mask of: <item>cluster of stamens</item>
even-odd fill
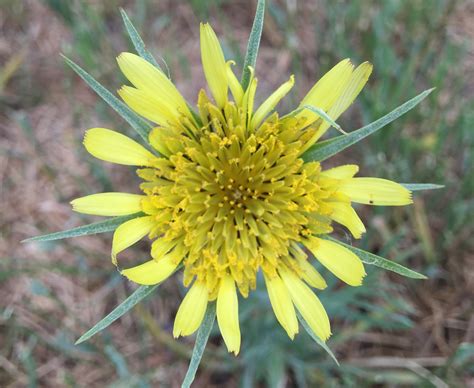
[[[246,115],[231,101],[222,109],[217,109],[202,92],[198,103],[202,124],[195,127],[185,124],[156,129],[150,138],[166,157],[159,158],[153,168],[139,169],[138,174],[146,181],[141,187],[147,195],[143,210],[156,217],[156,226],[151,236],[156,239],[152,246],[152,256],[157,260],[165,254],[176,254],[177,261],[184,256],[184,281],[187,286],[195,277],[207,285],[211,298],[216,295],[219,281],[225,273],[230,273],[244,297],[255,286],[257,271],[261,268],[268,274],[275,273],[278,266],[283,265],[299,271],[298,261],[307,257],[297,243],[306,236],[330,231],[330,220],[326,217],[328,210],[324,200],[331,196],[317,185],[320,169],[319,163],[304,163],[299,154],[302,144],[312,134],[296,129],[292,118],[281,119],[275,114],[250,132]]]

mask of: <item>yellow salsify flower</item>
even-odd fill
[[[148,136],[153,153],[126,136],[105,128],[94,128],[86,131],[84,146],[93,156],[109,162],[140,167],[137,172],[144,182],[139,186],[143,194],[113,193],[94,194],[72,201],[73,210],[83,213],[106,216],[121,216],[139,212],[143,214],[120,225],[113,234],[112,259],[116,265],[117,255],[147,235],[152,240],[150,261],[121,271],[129,280],[142,285],[154,285],[168,278],[181,264],[184,268],[184,285],[189,289],[177,312],[173,331],[174,337],[193,334],[202,322],[208,303],[216,300],[218,325],[229,352],[239,353],[241,339],[238,314],[238,292],[245,298],[256,286],[257,275],[261,270],[276,317],[291,339],[299,332],[295,308],[321,340],[325,341],[331,334],[330,323],[324,308],[312,289],[324,289],[327,283],[310,262],[314,258],[341,280],[352,286],[361,286],[365,271],[361,260],[345,247],[323,237],[332,232],[332,223],[336,222],[348,228],[355,238],[360,238],[366,229],[351,204],[400,206],[412,203],[411,192],[396,182],[376,178],[356,177],[358,165],[344,165],[323,171],[319,162],[303,162],[302,153],[315,143],[330,127],[328,121],[304,106],[311,105],[324,110],[333,121],[350,106],[367,81],[373,66],[366,62],[355,68],[348,59],[341,61],[313,86],[294,113],[281,117],[273,111],[277,104],[293,87],[294,77],[285,82],[255,110],[254,104],[257,82],[252,70],[248,88],[244,91],[232,69],[232,61],[226,62],[217,37],[209,24],[201,24],[200,38],[203,69],[213,101],[203,89],[199,92],[196,115],[191,111],[181,94],[162,71],[137,55],[123,52],[117,59],[120,69],[133,86],[124,86],[118,91],[126,104],[139,114],[157,125]]]

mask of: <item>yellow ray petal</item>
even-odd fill
[[[247,118],[246,126],[249,128],[251,120],[253,113],[254,102],[256,90],[257,89],[258,81],[254,76],[254,72],[253,68],[249,67],[251,73],[250,78],[249,85],[247,89],[244,94],[242,101],[242,112]]]
[[[172,112],[175,116],[181,113],[192,119],[192,116],[188,108],[185,100],[171,81],[167,77],[164,73],[144,59],[134,54],[125,52],[120,54],[117,60],[119,66],[122,72],[135,87],[145,92],[156,100],[158,105],[164,106]]]
[[[334,121],[352,104],[367,82],[373,67],[369,62],[364,62],[355,69],[350,78],[343,91],[336,101],[331,107],[328,112],[328,114]],[[315,138],[318,139],[327,131],[330,125],[327,121],[321,122],[321,124],[316,133]]]
[[[119,253],[131,246],[148,234],[155,225],[155,217],[149,216],[135,218],[123,223],[114,231],[112,246],[112,260],[114,264],[117,264],[116,257]]]
[[[151,255],[155,260],[159,260],[160,259],[176,246],[178,242],[175,238],[174,240],[169,240],[164,238],[160,238],[155,240],[152,244]]]
[[[271,304],[276,317],[279,322],[285,330],[292,340],[299,330],[296,315],[291,297],[288,290],[282,280],[278,275],[273,277],[264,274],[265,283]]]
[[[308,238],[304,243],[321,263],[337,277],[346,283],[352,286],[361,286],[363,278],[366,274],[363,264],[357,255],[346,248],[334,242],[313,237]]]
[[[71,203],[73,210],[80,213],[104,216],[121,216],[136,213],[141,211],[141,201],[147,196],[134,194],[115,192],[110,192],[108,193],[104,193],[94,194],[75,199]]]
[[[179,308],[174,322],[173,335],[176,338],[181,335],[186,336],[194,333],[199,327],[203,319],[207,307],[208,299],[208,292],[205,284],[197,281],[195,281],[183,300]]]
[[[227,101],[228,84],[226,64],[223,52],[217,37],[211,26],[207,23],[200,23],[200,37],[201,57],[203,68],[208,85],[217,105],[222,108]]]
[[[361,220],[355,211],[352,207],[350,203],[340,202],[331,202],[331,207],[334,209],[330,216],[333,220],[347,227],[354,237],[354,238],[359,239],[363,233],[367,232],[366,231],[365,227]]]
[[[118,92],[120,96],[128,106],[140,115],[153,122],[163,126],[167,126],[169,122],[174,123],[178,122],[178,116],[167,107],[164,105],[159,103],[156,98],[146,91],[127,86],[123,86]]]
[[[351,178],[359,171],[359,167],[356,165],[343,165],[341,166],[336,167],[326,170],[322,171],[321,174],[322,176],[327,177],[334,179],[346,179]]]
[[[239,324],[238,309],[238,300],[235,283],[233,279],[230,275],[225,275],[221,282],[219,289],[217,301],[217,320],[223,338],[229,352],[234,352],[235,356],[239,353],[241,340],[241,336]]]
[[[160,283],[166,279],[175,271],[177,265],[170,257],[166,257],[159,261],[151,260],[140,265],[121,271],[121,274],[125,276],[130,280],[138,284],[145,285],[152,285]]]
[[[307,259],[299,259],[298,262],[302,270],[302,277],[304,281],[314,288],[321,289],[325,289],[328,285],[322,276]]]
[[[350,78],[353,70],[353,66],[349,59],[344,59],[327,72],[312,88],[303,99],[300,104],[300,107],[307,105],[311,105],[327,111],[334,104],[341,94]],[[307,116],[308,118],[307,124],[309,124],[317,119],[319,116],[315,113],[306,110],[298,114],[297,117]]]
[[[236,62],[232,61],[227,61],[226,66],[227,80],[236,105],[239,106],[241,105],[244,92],[239,80],[238,80],[233,71],[231,67]]]
[[[329,116],[335,120],[352,104],[363,88],[367,82],[372,72],[373,66],[370,62],[364,62],[356,68],[353,72],[349,81],[345,87],[342,93],[328,112]],[[329,127],[327,123],[323,125]]]
[[[412,200],[411,192],[401,185],[392,181],[378,178],[362,177],[343,180],[338,189],[338,191],[348,196],[353,202],[371,205],[382,206],[401,206],[411,204]]]
[[[250,82],[247,92],[247,102],[246,100],[247,107],[247,111],[249,119],[249,122],[253,114],[254,103],[256,91],[258,83],[258,80],[254,77],[253,77]]]
[[[123,165],[142,166],[151,166],[151,161],[157,158],[154,155],[138,143],[126,136],[117,132],[103,128],[93,128],[86,131],[84,138],[84,145],[88,152],[97,158],[106,161]]]
[[[292,75],[288,81],[283,84],[262,103],[253,116],[251,122],[250,129],[256,129],[260,124],[265,117],[275,108],[278,103],[292,88],[294,84],[294,76]]]
[[[283,268],[279,268],[279,272],[288,290],[295,305],[302,316],[316,335],[324,341],[328,339],[331,334],[330,323],[326,312],[322,304],[314,293],[301,279],[290,270]]]
[[[149,136],[149,141],[152,147],[158,151],[162,155],[168,157],[171,155],[171,152],[168,148],[165,143],[165,139],[167,135],[172,131],[167,128],[163,127],[155,127],[150,131]]]

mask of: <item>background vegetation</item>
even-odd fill
[[[344,287],[328,274],[330,288],[320,295],[333,321],[333,336],[329,343],[342,364],[339,369],[303,331],[293,344],[276,324],[264,293],[259,291],[241,303],[242,349],[239,358],[228,356],[217,335],[210,342],[195,386],[403,386],[467,386],[474,383],[474,320],[473,315],[474,265],[473,213],[474,73],[474,5],[472,1],[414,0],[311,1],[271,0],[268,5],[258,66],[260,100],[294,72],[298,84],[282,109],[294,107],[312,83],[341,58],[350,57],[356,62],[370,60],[376,69],[357,103],[339,121],[348,132],[379,117],[425,89],[435,86],[437,90],[414,110],[380,132],[330,160],[326,165],[354,162],[362,165],[362,174],[385,177],[404,182],[445,183],[446,189],[416,195],[415,205],[408,208],[362,209],[368,232],[358,245],[429,275],[429,281],[410,280],[371,267],[363,288]],[[125,1],[0,0],[0,359],[0,386],[178,386],[185,374],[193,339],[174,341],[171,334],[172,321],[183,291],[178,277],[161,287],[158,293],[88,343],[75,347],[74,341],[135,289],[109,265],[110,234],[41,244],[19,244],[25,238],[90,222],[94,219],[72,213],[67,202],[76,197],[106,190],[130,190],[138,181],[132,169],[103,164],[85,153],[80,142],[85,129],[97,125],[129,132],[124,122],[102,103],[60,59],[61,52],[75,60],[113,91],[123,82],[114,58],[129,47],[117,8],[124,7],[144,37],[149,49],[167,65],[175,82],[189,100],[194,101],[204,78],[200,67],[198,21],[210,20],[225,44],[226,57],[241,63],[255,8],[253,0]],[[146,242],[129,253],[130,262],[146,255]]]

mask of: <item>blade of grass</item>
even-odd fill
[[[63,55],[62,56],[66,62],[89,86],[113,109],[128,123],[129,123],[136,132],[142,137],[146,144],[148,144],[148,135],[151,129],[150,125],[134,112],[126,105],[105,88],[83,69],[71,60]]]
[[[322,161],[336,154],[377,131],[395,120],[413,108],[431,93],[435,88],[424,91],[379,119],[359,129],[349,133],[348,135],[342,135],[316,144],[309,148],[302,156],[302,157],[305,162],[316,161]]]
[[[321,340],[314,332],[309,326],[305,320],[297,310],[296,313],[299,320],[303,327],[313,340],[324,349],[339,367],[339,363],[337,359],[334,354],[324,341]]]
[[[116,217],[107,220],[94,223],[66,230],[44,235],[27,238],[21,242],[35,242],[50,241],[82,236],[102,233],[109,232],[114,230],[120,225],[126,221],[144,215],[140,212],[131,215]]]
[[[215,302],[208,303],[208,305],[203,321],[198,331],[195,344],[189,366],[183,382],[182,384],[182,388],[189,388],[194,380],[195,376],[201,360],[208,341],[209,336],[215,321],[216,313],[216,307]]]
[[[108,357],[114,366],[117,373],[120,378],[123,379],[131,375],[130,374],[125,357],[113,346],[113,345],[109,344],[104,346],[104,352]]]
[[[77,345],[89,339],[96,334],[103,330],[127,312],[137,304],[153,292],[159,285],[158,284],[151,286],[141,286],[136,290],[124,301],[105,317],[79,338],[74,344]]]
[[[153,56],[146,48],[144,42],[123,8],[120,8],[120,12],[125,26],[129,37],[137,53],[144,59],[161,70],[161,68]]]
[[[433,190],[437,189],[441,189],[445,187],[444,185],[435,184],[427,183],[401,183],[402,186],[411,191]]]
[[[409,278],[418,279],[427,279],[427,277],[422,274],[407,268],[397,263],[374,254],[352,246],[344,243],[331,237],[327,236],[323,238],[336,242],[350,250],[358,256],[361,260],[363,262],[370,265],[374,265],[387,270],[394,272],[398,274]]]
[[[245,57],[243,70],[241,79],[241,83],[244,90],[246,90],[248,86],[250,79],[250,73],[249,66],[255,68],[256,61],[260,43],[264,20],[265,6],[265,0],[258,0],[255,17],[254,20],[248,43]]]

